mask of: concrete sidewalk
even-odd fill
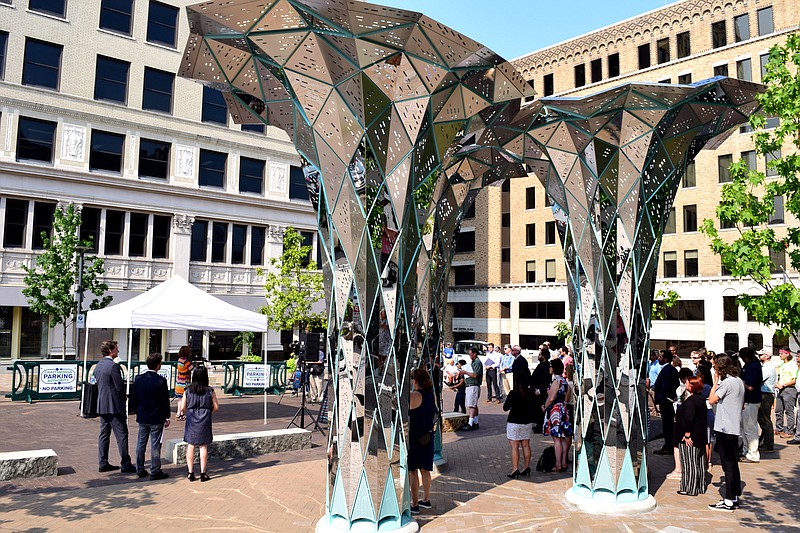
[[[0,482],[0,531],[170,531],[190,529],[311,533],[324,510],[326,474],[325,437],[315,431],[311,450],[270,455],[244,460],[210,463],[210,482],[187,482],[184,467],[164,465],[171,478],[157,483],[118,473],[102,474],[97,473],[97,421],[77,417],[77,402],[27,404],[0,399],[0,451],[53,447],[60,456],[59,477]],[[600,531],[799,531],[800,507],[795,503],[800,487],[800,447],[785,445],[783,438],[776,442],[776,452],[763,455],[760,464],[741,464],[745,499],[740,510],[727,514],[707,510],[705,505],[718,501],[720,468],[715,465],[708,493],[694,498],[677,496],[678,482],[664,479],[672,467],[672,458],[650,455],[651,490],[659,504],[654,512],[634,517],[603,517],[584,514],[565,507],[563,495],[571,484],[570,474],[533,474],[532,478],[509,481],[505,474],[510,470],[508,446],[504,431],[505,415],[498,404],[481,404],[481,431],[445,435],[444,452],[449,461],[449,470],[433,480],[433,508],[416,517],[425,532]],[[264,430],[261,397],[234,398],[221,395],[221,409],[214,419],[215,433]],[[296,398],[270,399],[268,429],[284,428],[298,407]],[[532,441],[535,459],[550,440],[538,434]],[[165,438],[179,438],[182,434],[182,424],[174,424]],[[111,461],[119,459],[112,442]],[[453,401],[446,391],[445,406]],[[131,419],[131,432],[135,433],[136,423]]]

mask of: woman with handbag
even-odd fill
[[[677,494],[695,496],[705,492],[705,450],[707,442],[707,411],[706,402],[702,395],[703,389],[703,382],[701,377],[692,376],[687,379],[686,389],[690,395],[679,406],[676,413],[676,437],[680,436],[678,446],[681,469],[681,483]]]
[[[550,370],[553,380],[548,393],[547,399],[541,409],[545,413],[544,426],[544,434],[553,437],[556,459],[556,465],[553,472],[565,472],[567,468],[566,460],[568,449],[567,438],[573,435],[572,421],[565,404],[569,387],[567,381],[563,376],[564,368],[563,362],[559,359],[555,359],[550,362]]]
[[[416,368],[411,373],[412,392],[410,392],[408,446],[408,468],[410,481],[411,503],[411,514],[418,514],[421,508],[430,509],[432,506],[430,500],[431,474],[433,467],[434,444],[433,434],[436,415],[436,403],[431,379],[429,373],[423,368]],[[420,475],[422,479],[423,499],[419,500]]]
[[[531,449],[530,444],[534,414],[534,407],[530,385],[531,377],[526,368],[513,372],[513,388],[507,396],[503,406],[504,411],[509,411],[507,422],[507,435],[511,448],[511,455],[513,472],[507,475],[510,479],[515,479],[520,476],[530,476]],[[520,448],[522,453],[524,467],[519,470]]]

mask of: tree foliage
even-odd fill
[[[800,211],[800,34],[789,35],[785,44],[775,46],[770,50],[765,77],[766,91],[758,97],[762,110],[750,118],[756,153],[767,160],[767,167],[776,177],[766,177],[764,173],[749,169],[742,159],[730,166],[731,182],[722,187],[722,198],[715,212],[722,227],[736,227],[736,238],[732,241],[719,233],[712,220],[704,220],[701,231],[711,238],[711,249],[721,258],[722,265],[736,278],[750,278],[763,289],[763,295],[741,295],[736,299],[758,323],[777,326],[778,334],[794,336],[797,342],[800,328],[800,291],[770,257],[785,253],[793,270],[800,270],[800,228],[796,225],[778,228],[769,225],[774,215],[774,197],[783,197],[785,211],[798,219]],[[767,127],[766,117],[778,117],[779,125],[772,130]]]
[[[32,311],[49,317],[51,329],[59,324],[63,325],[63,340],[62,357],[66,356],[66,338],[67,328],[75,322],[78,311],[74,288],[79,279],[79,248],[91,249],[93,242],[79,239],[81,216],[75,205],[70,203],[65,209],[55,209],[51,237],[43,231],[44,252],[37,256],[35,266],[31,267],[22,266],[26,272],[22,293],[27,299]],[[113,297],[105,295],[109,287],[99,279],[104,273],[104,263],[102,259],[92,255],[84,255],[82,285],[85,300],[90,301],[90,309],[99,309],[108,305]]]
[[[659,288],[654,297],[659,300],[652,302],[651,319],[662,320],[666,318],[666,310],[675,306],[679,298],[679,294],[672,289],[668,289],[665,291]]]
[[[311,246],[303,246],[303,238],[294,228],[288,227],[283,237],[283,252],[280,258],[270,258],[271,269],[266,273],[265,286],[265,297],[268,303],[259,310],[268,317],[271,327],[276,330],[292,330],[296,326],[311,328],[325,328],[327,320],[325,312],[313,312],[313,305],[323,297],[323,274],[318,271],[316,263],[308,261]],[[264,272],[259,270],[260,275]]]

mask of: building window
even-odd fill
[[[727,183],[732,181],[730,171],[730,167],[732,163],[732,155],[730,154],[718,156],[718,175],[719,183]]]
[[[734,322],[738,321],[738,312],[739,308],[736,299],[738,298],[735,296],[723,296],[723,321],[732,321]]]
[[[786,266],[786,254],[785,250],[778,250],[778,251],[770,249],[769,252],[769,257],[771,264],[770,270],[772,274],[784,273]]]
[[[510,227],[510,213],[502,213],[501,218],[501,226],[502,228],[506,228]]]
[[[471,219],[475,218],[475,204],[474,200],[473,200],[465,212],[463,218],[466,219]]]
[[[735,42],[738,42],[750,39],[749,14],[746,13],[741,15],[734,17],[734,32]]]
[[[170,143],[155,140],[141,139],[140,143],[138,169],[139,168],[139,177],[145,177],[156,178],[164,180],[168,179],[170,150]]]
[[[462,231],[456,236],[456,246],[455,253],[467,253],[475,251],[475,231]]]
[[[663,255],[663,269],[665,278],[672,278],[677,277],[677,252],[673,251],[665,251]]]
[[[548,245],[556,244],[556,223],[553,221],[549,222],[546,222],[545,227],[545,244]]]
[[[586,78],[585,63],[580,65],[576,65],[574,68],[575,87],[580,87],[586,85]]]
[[[674,207],[670,209],[665,225],[663,234],[676,234],[676,214]]]
[[[736,62],[736,77],[741,80],[752,81],[752,67],[750,59],[744,59]]]
[[[619,53],[615,53],[608,56],[607,65],[609,79],[620,75],[620,70]]]
[[[59,85],[61,58],[63,50],[63,46],[36,40],[30,38],[26,38],[22,83],[24,85],[48,88],[58,90]]]
[[[526,261],[526,283],[536,283],[536,260]]]
[[[690,32],[688,31],[676,35],[677,56],[680,58],[688,57],[691,53],[691,47]]]
[[[598,58],[590,62],[591,80],[592,83],[596,83],[602,81],[602,59]]]
[[[671,78],[665,78],[660,80],[656,83],[663,84],[671,84],[672,82]]]
[[[289,198],[291,199],[310,200],[304,172],[302,168],[292,165],[290,168],[290,175]]]
[[[768,224],[784,224],[784,200],[783,196],[778,195],[773,197],[773,213],[770,215]]]
[[[244,264],[245,260],[245,255],[247,231],[247,226],[237,224],[233,224],[232,233],[232,245],[231,264]]]
[[[460,266],[453,266],[454,284],[458,286],[473,286],[475,283],[475,265],[464,265]]]
[[[535,209],[536,205],[536,187],[527,187],[526,190],[526,209],[530,210],[531,209]]]
[[[207,258],[208,226],[208,221],[203,221],[195,220],[192,226],[191,245],[190,260],[193,261],[205,262]]]
[[[172,99],[175,74],[148,67],[145,67],[143,89],[142,109],[162,112],[167,113],[171,113],[172,109]]]
[[[148,229],[149,215],[141,213],[131,213],[129,221],[129,248],[128,255],[131,257],[146,257],[146,248]]]
[[[657,41],[656,45],[657,53],[657,60],[658,64],[666,63],[670,61],[670,47],[669,38],[665,38]]]
[[[524,319],[564,319],[566,315],[566,310],[563,302],[538,301],[530,302],[523,301],[519,303],[519,318]]]
[[[24,200],[7,199],[5,209],[4,234],[3,244],[5,248],[21,248],[25,246],[26,234],[26,229],[28,217],[28,201]]]
[[[0,31],[0,80],[4,80],[5,66],[5,61],[7,54],[7,49],[8,33],[4,31]]]
[[[549,259],[545,261],[545,266],[546,270],[545,275],[545,282],[556,282],[556,259]]]
[[[698,250],[688,250],[684,252],[684,275],[687,277],[697,277],[699,273],[698,266]]]
[[[689,74],[683,74],[678,76],[678,84],[687,85],[692,83],[692,77],[691,73],[687,73]]]
[[[94,100],[103,100],[117,102],[125,104],[127,100],[127,88],[129,73],[130,63],[123,61],[103,56],[98,55],[96,65],[94,96]]]
[[[265,161],[244,157],[240,157],[239,185],[239,193],[250,193],[263,194],[263,185],[264,179]]]
[[[228,114],[227,107],[223,94],[219,91],[203,85],[202,104],[202,109],[201,118],[202,122],[215,123],[223,125],[227,125],[227,118]]]
[[[526,246],[536,246],[536,223],[531,223],[526,225]]]
[[[241,131],[247,132],[263,134],[266,132],[265,125],[262,123],[255,124],[241,124]],[[226,111],[226,121],[227,119],[227,109]]]
[[[728,76],[728,67],[727,63],[722,65],[718,65],[713,67],[713,70],[714,76]]]
[[[649,68],[651,64],[650,51],[650,43],[638,46],[638,65],[639,69],[644,69]]]
[[[34,202],[33,230],[33,238],[32,249],[37,250],[44,249],[45,238],[49,239],[51,237],[53,220],[56,204],[40,202]]]
[[[92,171],[106,171],[121,174],[123,166],[123,152],[125,135],[107,132],[92,129],[91,136],[89,166]]]
[[[147,34],[146,41],[168,46],[174,48],[176,44],[177,24],[179,9],[154,0],[150,0],[149,6],[147,28]]]
[[[505,179],[502,183],[501,188],[501,192],[506,193],[510,193],[511,186],[511,182],[509,179]]]
[[[107,210],[105,220],[105,233],[104,254],[107,256],[116,256],[123,255],[123,243],[125,227],[125,211]]]
[[[213,222],[212,227],[211,260],[212,263],[222,263],[226,261],[226,252],[228,233],[228,224],[220,222]]]
[[[198,183],[202,187],[225,188],[225,179],[227,158],[227,154],[225,153],[201,149],[200,153]]]
[[[727,45],[727,37],[726,22],[723,20],[712,24],[712,48],[718,48],[723,47]]]
[[[102,0],[101,5],[99,27],[111,31],[127,35],[131,35],[131,28],[133,4],[133,0]]]
[[[555,74],[551,73],[544,76],[543,80],[544,94],[545,97],[554,94],[554,75]]]
[[[28,6],[31,11],[34,11],[48,14],[64,18],[66,15],[66,0],[29,0]]]
[[[16,157],[17,161],[28,160],[41,161],[51,163],[53,162],[54,144],[57,123],[25,117],[20,117],[18,124],[17,146]]]
[[[547,194],[545,194],[545,199],[544,197],[545,203],[545,207],[550,207],[552,206],[552,202],[550,196]]]
[[[736,352],[740,349],[739,339],[739,335],[736,333],[725,333],[724,338],[724,351]]]
[[[686,167],[682,182],[682,188],[689,188],[696,187],[696,170],[695,161],[691,161]]]
[[[501,248],[501,263],[510,263],[510,248]],[[504,281],[505,284],[508,281]]]
[[[157,259],[165,259],[169,257],[169,243],[171,232],[172,218],[168,216],[153,215],[153,235],[152,258]]]
[[[256,266],[263,265],[263,255],[266,233],[266,228],[259,226],[251,226],[250,253],[250,264]]]
[[[768,153],[765,155],[766,177],[773,177],[778,175],[778,173],[772,162],[776,160],[781,158],[781,150],[776,150],[778,151]]]
[[[741,153],[741,157],[749,171],[756,171],[756,155],[755,151],[750,151],[746,151]]]
[[[768,8],[759,9],[757,13],[758,31],[759,35],[766,35],[774,32],[773,17],[773,7],[766,7]]]
[[[84,207],[81,212],[81,225],[79,231],[79,235],[81,240],[91,241],[91,248],[89,251],[92,253],[97,253],[99,245],[99,238],[101,211],[99,208]]]
[[[770,54],[766,53],[759,56],[760,70],[760,77],[762,84],[767,73],[766,70],[766,66],[769,60],[769,55]]]
[[[453,318],[475,318],[475,302],[453,302]]]
[[[683,232],[697,232],[697,205],[688,205],[683,207],[683,223]]]
[[[511,317],[511,303],[509,302],[500,302],[501,307],[500,318],[503,319],[510,319]],[[506,344],[508,343],[503,343]]]

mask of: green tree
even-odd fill
[[[313,312],[313,305],[323,297],[323,274],[318,271],[316,263],[309,261],[310,246],[303,246],[303,237],[292,227],[288,227],[283,237],[283,252],[281,257],[269,259],[273,268],[266,272],[265,287],[265,297],[268,303],[259,311],[267,316],[271,327],[276,330],[293,330],[295,326],[310,328],[324,328],[328,324],[325,312]],[[263,270],[259,269],[259,275],[264,274]]]
[[[66,340],[68,328],[74,324],[78,311],[74,288],[80,277],[84,294],[88,293],[92,295],[90,309],[99,309],[108,305],[113,297],[104,295],[109,287],[99,279],[104,273],[104,261],[96,256],[84,256],[82,276],[79,276],[80,249],[91,249],[93,242],[79,239],[79,231],[82,215],[71,202],[65,209],[55,209],[51,237],[43,231],[44,252],[37,256],[35,267],[23,267],[27,273],[24,279],[25,288],[21,291],[27,299],[32,311],[49,317],[51,329],[60,324],[63,328],[62,360],[66,357]]]
[[[779,334],[792,336],[799,343],[800,317],[800,289],[790,282],[781,265],[773,260],[787,254],[793,270],[800,270],[800,228],[794,225],[780,231],[769,225],[774,215],[774,197],[783,197],[785,211],[797,218],[800,214],[800,91],[800,34],[789,35],[785,45],[775,45],[770,51],[763,79],[767,90],[758,97],[762,111],[750,117],[756,153],[767,159],[767,168],[774,177],[766,177],[764,173],[749,169],[742,159],[730,166],[731,182],[723,186],[721,201],[715,212],[722,227],[736,227],[736,238],[732,241],[720,235],[712,219],[704,220],[701,231],[711,238],[711,249],[720,256],[722,265],[736,278],[750,278],[763,289],[763,295],[740,295],[737,300],[757,322],[767,325],[775,325]],[[779,125],[774,128],[767,128],[766,117],[778,117]]]

